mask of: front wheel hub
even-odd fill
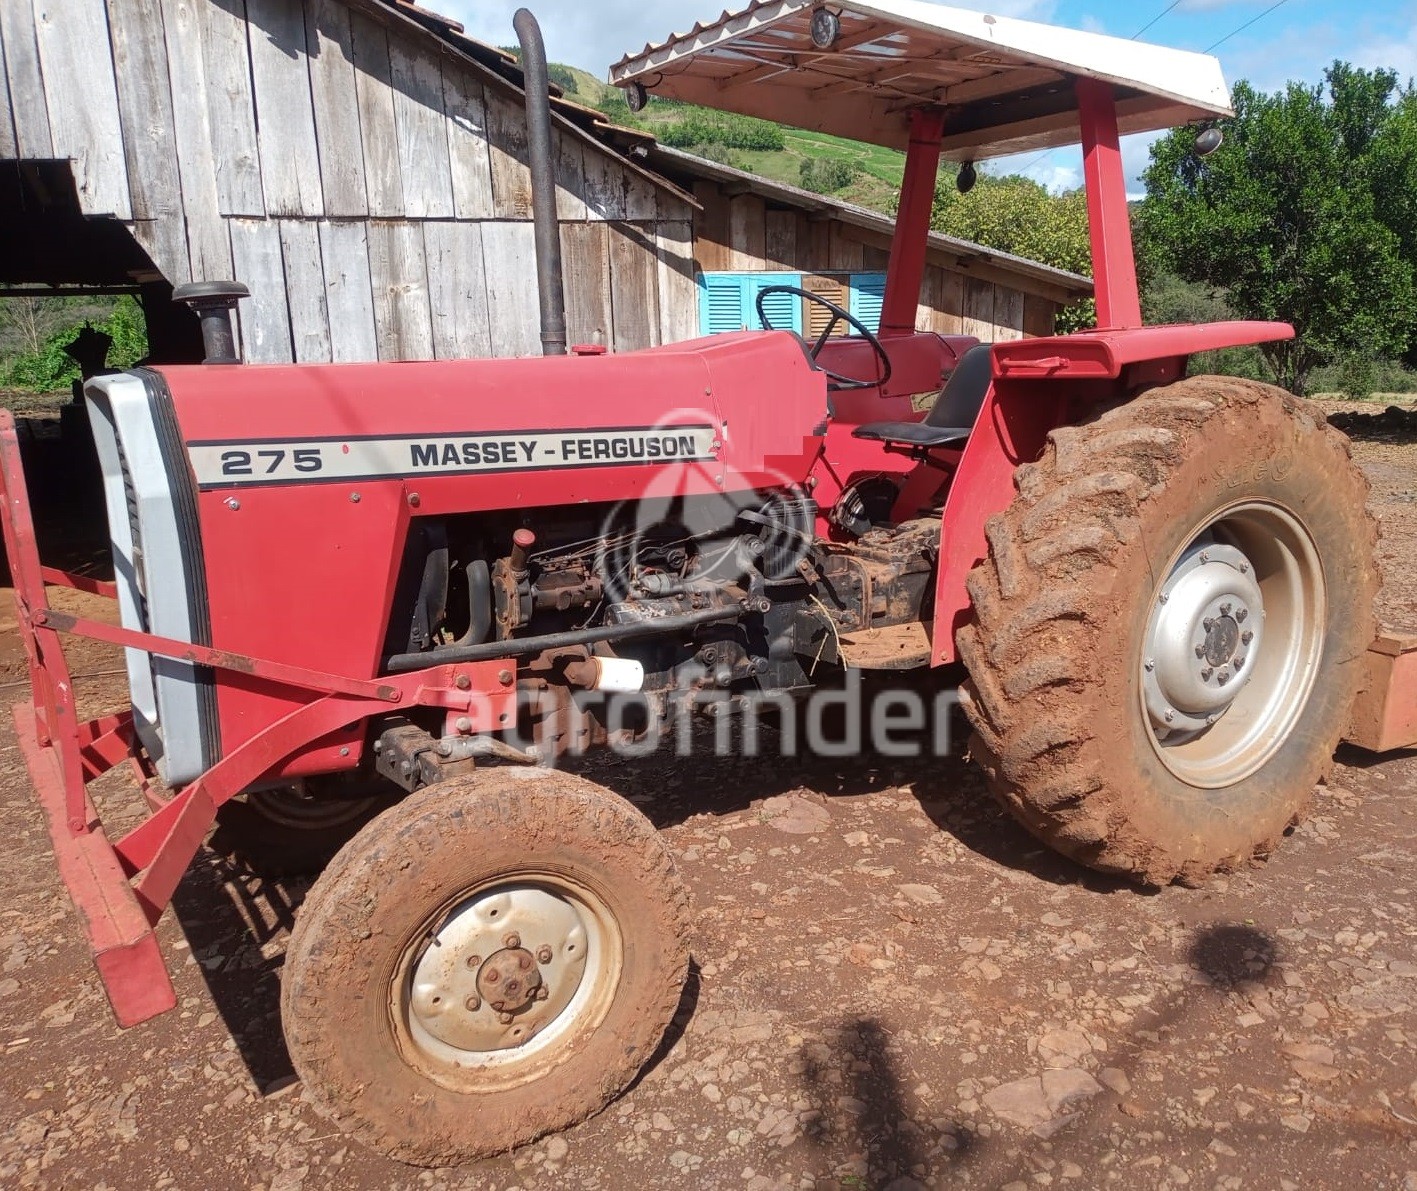
[[[605,965],[606,931],[593,905],[565,891],[533,885],[513,885],[484,890],[453,907],[436,928],[411,970],[407,1004],[407,1024],[413,1044],[433,1060],[463,1068],[527,1050],[536,1042],[573,1023],[589,989]]]

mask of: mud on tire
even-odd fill
[[[1016,472],[1017,500],[987,523],[989,554],[967,581],[976,619],[959,632],[959,652],[971,675],[963,696],[975,734],[972,749],[1001,801],[1035,836],[1083,864],[1151,884],[1194,881],[1263,855],[1298,818],[1329,766],[1361,681],[1363,656],[1373,634],[1372,606],[1378,583],[1366,480],[1352,463],[1347,441],[1308,405],[1269,385],[1204,376],[1161,388],[1084,424],[1053,431],[1041,459]],[[1321,572],[1310,636],[1312,664],[1290,667],[1303,689],[1280,681],[1200,722],[1190,735],[1175,736],[1157,717],[1172,713],[1149,680],[1160,603],[1182,565],[1196,565],[1198,541],[1223,541],[1228,517],[1281,527]],[[1207,732],[1235,738],[1234,763],[1188,767],[1187,750],[1205,758]],[[1235,715],[1251,705],[1278,708],[1271,740]],[[1287,564],[1281,548],[1252,575],[1273,594]],[[1197,667],[1209,667],[1207,699],[1216,685],[1208,638],[1193,638]],[[1248,667],[1231,620],[1228,644]],[[1272,653],[1257,664],[1275,673],[1282,661]],[[1213,524],[1220,538],[1196,536]]]
[[[573,775],[538,770],[490,768],[419,792],[373,821],[341,851],[311,890],[296,920],[282,979],[282,1019],[291,1056],[309,1097],[323,1114],[366,1144],[402,1161],[431,1167],[502,1153],[591,1116],[627,1087],[657,1047],[677,1008],[688,966],[689,900],[665,845],[645,816],[615,795]]]

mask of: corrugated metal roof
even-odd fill
[[[610,69],[610,82],[621,86],[638,81],[654,94],[900,149],[909,141],[909,110],[924,106],[951,109],[944,145],[947,156],[965,159],[1055,147],[1078,142],[1076,81],[1089,78],[1115,86],[1122,132],[1150,131],[1230,113],[1229,95],[1217,60],[1211,56],[915,0],[835,0],[827,9],[820,0],[757,0],[627,56]],[[813,42],[812,19],[826,14],[839,20],[839,35],[826,49]]]

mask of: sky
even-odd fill
[[[1229,83],[1245,79],[1261,90],[1279,90],[1289,79],[1317,83],[1325,66],[1338,58],[1366,67],[1394,68],[1406,80],[1417,76],[1417,0],[1283,0],[1270,12],[1275,0],[1118,0],[957,0],[953,6],[1042,21],[1129,38],[1145,29],[1142,39],[1177,48],[1205,51],[1213,46]],[[624,54],[702,21],[714,20],[724,7],[744,7],[746,0],[567,0],[524,0],[541,20],[550,59],[574,65],[604,79],[609,65]],[[464,22],[469,35],[492,44],[513,43],[512,16],[520,0],[422,0],[425,6]],[[1000,160],[990,167],[999,172],[1023,172],[1055,190],[1068,189],[1081,183],[1081,156],[1077,150],[1063,149],[1047,154]],[[1131,191],[1141,194],[1140,175],[1147,163],[1151,137],[1131,137],[1123,144]]]

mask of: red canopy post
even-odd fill
[[[1120,149],[1114,90],[1109,84],[1085,78],[1076,82],[1084,157],[1084,168],[1099,329],[1125,329],[1143,326],[1127,200],[1125,175]]]
[[[944,128],[944,111],[936,108],[915,109],[911,116],[911,134],[888,270],[880,328],[881,336],[914,334],[926,259],[926,255]]]

